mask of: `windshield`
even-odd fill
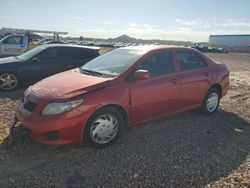
[[[27,60],[36,55],[45,49],[47,47],[42,46],[38,46],[40,47],[37,47],[29,51],[18,56],[16,57],[19,59],[23,60]]]
[[[133,63],[141,57],[144,53],[143,51],[136,49],[116,49],[100,56],[94,59],[83,66],[80,68],[83,70],[89,70],[105,75],[112,77],[114,77],[118,76],[128,69]]]

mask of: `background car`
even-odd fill
[[[198,50],[202,52],[208,52],[208,47],[199,45],[195,45],[190,47]]]
[[[116,141],[124,127],[131,126],[163,116],[190,109],[199,108],[205,115],[210,115],[216,111],[219,105],[220,98],[224,96],[227,92],[229,84],[229,71],[224,64],[217,64],[199,51],[189,48],[161,46],[140,46],[136,47],[129,47],[117,49],[106,53],[94,59],[80,68],[55,75],[41,81],[26,90],[25,95],[16,112],[17,119],[26,127],[31,131],[31,137],[35,140],[47,144],[52,144],[56,145],[81,142],[83,138],[90,144],[96,147],[105,147]]]
[[[52,41],[54,40],[51,38],[45,38],[40,40],[39,40],[37,44],[40,45],[41,45],[47,42]]]
[[[53,44],[49,45],[43,45],[35,48],[19,56],[3,58],[0,59],[0,89],[5,91],[9,91],[14,89],[22,84],[31,84],[51,75],[64,71],[78,67],[83,65],[89,61],[100,55],[98,47],[89,47],[69,45],[57,44]]]
[[[218,51],[218,49],[214,47],[208,47],[208,52],[215,53],[219,52]]]
[[[225,48],[221,48],[223,47],[219,48],[218,49],[218,53],[229,53],[229,51]]]
[[[48,41],[42,44],[66,44],[62,41],[57,41],[51,40],[53,41]]]

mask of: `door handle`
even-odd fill
[[[19,47],[23,47],[25,46],[21,46]]]

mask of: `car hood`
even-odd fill
[[[34,93],[40,96],[49,100],[55,100],[66,99],[70,98],[96,90],[107,85],[107,84],[112,78],[108,78],[98,77],[87,75],[81,74],[77,69],[73,69],[75,70],[72,70],[57,74],[53,76],[46,78],[32,86],[30,90]]]
[[[3,64],[16,62],[20,62],[20,60],[13,56],[14,57],[10,57],[0,58],[0,64]]]

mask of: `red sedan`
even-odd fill
[[[55,145],[81,142],[83,139],[93,146],[100,147],[104,147],[116,141],[121,132],[122,128],[171,114],[190,109],[199,108],[204,114],[209,115],[213,113],[217,110],[220,100],[227,92],[229,84],[229,71],[225,65],[216,63],[197,50],[189,48],[169,46],[136,46],[116,49],[96,58],[80,68],[54,75],[39,82],[26,90],[24,97],[21,101],[16,113],[16,117],[22,124],[30,130],[32,139],[42,143]]]

